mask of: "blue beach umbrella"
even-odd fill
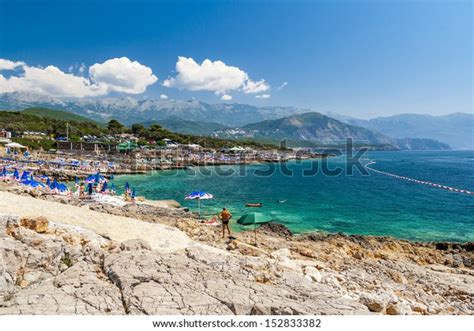
[[[135,198],[136,196],[136,189],[134,188],[132,189],[131,198]]]
[[[106,183],[105,181],[101,189],[102,194],[103,193],[105,193],[108,187],[107,181]]]
[[[87,183],[91,183],[95,181],[95,175],[91,175],[89,176],[85,179],[86,184]]]
[[[25,170],[24,170],[20,178],[21,181],[24,181],[28,179],[28,175],[29,173]]]
[[[51,181],[49,177],[48,177],[46,181],[46,184],[49,188],[51,185]]]
[[[125,190],[125,191],[129,191],[130,190],[130,186],[128,180],[125,184],[125,188],[124,186]]]
[[[35,181],[31,176],[29,179],[23,180],[20,183],[20,184],[30,186],[34,188],[41,187],[42,189],[46,185],[38,181]]]
[[[17,169],[15,167],[14,171],[13,176],[15,179],[19,179],[19,173]]]
[[[59,183],[58,188],[58,189],[60,192],[64,192],[68,191],[68,189],[66,185],[67,184],[61,183]]]
[[[212,199],[213,197],[213,195],[209,193],[202,191],[193,191],[185,197],[185,200],[197,200],[198,202],[198,209],[199,217],[201,217],[201,213],[200,202],[202,200]]]
[[[4,176],[8,175],[7,174],[7,172],[6,167],[3,167],[1,175]]]

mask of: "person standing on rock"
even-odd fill
[[[223,237],[224,239],[226,228],[230,237],[231,235],[231,234],[229,226],[230,219],[232,218],[232,214],[224,207],[222,211],[219,215],[219,218],[222,222],[223,231],[222,234],[222,239]]]

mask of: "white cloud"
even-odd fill
[[[257,95],[256,98],[261,99],[267,99],[271,97],[271,95],[269,94],[264,94],[260,95]]]
[[[24,72],[19,76],[13,76],[6,78],[0,74],[0,92],[4,92],[25,91],[62,97],[81,97],[88,96],[103,95],[107,93],[106,87],[94,84],[84,77],[80,77],[69,74],[63,72],[55,66],[48,66],[45,68],[30,67],[25,64],[22,68]]]
[[[167,100],[168,98],[168,96],[164,94],[161,94],[160,97],[161,100]]]
[[[85,72],[86,67],[84,63],[80,63],[82,64],[79,66],[79,73],[81,74]]]
[[[26,64],[23,62],[16,62],[4,59],[0,59],[0,70],[12,70],[18,67],[24,66]]]
[[[288,82],[284,81],[286,82],[284,82],[276,89],[279,91],[285,88],[288,84]]]
[[[227,95],[226,98],[230,97],[227,93],[230,91],[242,90],[246,93],[259,93],[267,90],[271,87],[264,80],[254,81],[250,79],[247,73],[240,68],[228,65],[221,61],[213,61],[206,59],[200,64],[191,58],[179,57],[176,66],[176,77],[171,77],[164,81],[163,85],[167,87],[173,87],[181,89],[187,89],[193,91],[209,91],[222,96]]]
[[[225,94],[226,91],[234,90],[240,88],[248,78],[247,74],[239,68],[227,65],[221,61],[212,61],[208,59],[199,64],[191,58],[179,57],[176,66],[177,76],[164,81],[163,85],[167,87],[174,87],[186,89],[194,91],[198,91],[202,90],[214,92],[218,94]]]
[[[108,91],[125,92],[123,93],[138,94],[143,93],[149,85],[154,84],[158,79],[152,72],[150,68],[143,65],[136,61],[131,61],[126,57],[119,58],[110,59],[101,64],[95,64],[89,67],[89,75],[92,81],[98,84],[106,85],[108,90]]]
[[[75,75],[71,73],[65,73],[55,66],[50,65],[45,68],[37,67],[31,67],[22,62],[14,62],[7,60],[0,59],[0,70],[6,70],[19,67],[24,71],[17,75],[13,75],[7,78],[0,73],[0,93],[6,92],[25,91],[49,95],[59,97],[81,97],[105,95],[113,91],[135,94],[142,93],[146,90],[146,87],[156,82],[157,77],[153,75],[151,69],[136,62],[132,62],[127,58],[121,58],[108,60],[101,64],[95,64],[89,68],[89,78]],[[79,72],[84,72],[85,66],[82,64],[79,68]]]
[[[250,79],[245,83],[245,84],[243,88],[244,93],[248,94],[252,93],[259,93],[267,91],[270,87],[263,79],[256,82]]]
[[[225,95],[222,95],[221,100],[227,101],[232,100],[232,96],[227,94],[223,94]]]

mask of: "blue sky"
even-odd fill
[[[32,1],[0,0],[0,58],[12,61],[21,61],[32,68],[43,68],[51,65],[68,74],[70,66],[73,74],[91,80],[98,95],[129,95],[139,98],[159,98],[161,94],[176,99],[195,98],[216,104],[228,95],[232,101],[257,105],[289,105],[339,113],[363,118],[409,112],[436,114],[456,112],[472,112],[473,78],[472,47],[472,3],[468,1],[175,1]],[[234,79],[243,79],[244,85],[227,89],[203,82],[222,72],[212,65],[212,73],[194,72],[192,63],[181,72],[175,70],[178,56],[193,59],[198,67],[206,59],[223,62],[227,66],[238,67],[240,72],[226,72]],[[118,67],[127,66],[129,62],[100,66],[94,76],[88,77],[88,68],[95,64],[102,64],[107,60],[122,57],[139,62],[141,75],[134,86],[125,86],[109,75]],[[244,93],[244,87],[264,79],[265,88],[255,93]],[[5,79],[22,74],[17,68],[3,72]],[[9,88],[33,88],[32,83],[15,85],[10,81]],[[169,78],[175,78],[167,87],[162,84]],[[199,76],[186,76],[186,69]],[[85,66],[84,72],[78,72],[82,62]],[[144,68],[151,69],[156,81]],[[228,81],[223,78],[218,83]]]

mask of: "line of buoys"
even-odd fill
[[[421,180],[416,179],[404,176],[397,175],[395,174],[382,171],[369,167],[371,165],[377,163],[372,161],[365,165],[365,166],[368,170],[395,178],[405,180],[419,184],[425,185],[437,188],[439,188],[454,192],[461,193],[469,195],[474,195],[474,192],[469,190],[461,189],[439,184]]]

